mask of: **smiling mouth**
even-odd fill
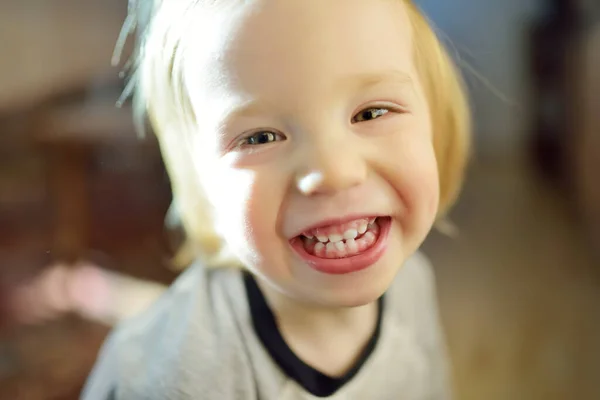
[[[328,259],[339,259],[353,256],[369,250],[376,242],[380,233],[379,218],[366,218],[357,220],[338,226],[321,229],[315,229],[300,235],[303,245],[305,251],[309,254],[316,257]]]
[[[392,223],[392,217],[374,217],[358,219],[339,225],[313,229],[291,239],[290,244],[297,255],[310,267],[322,273],[340,275],[359,271],[368,268],[373,265],[382,257],[386,250]]]

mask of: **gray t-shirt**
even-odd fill
[[[244,286],[242,271],[234,269],[208,269],[195,264],[181,276],[161,299],[145,313],[122,324],[110,336],[103,348],[82,395],[83,400],[188,400],[305,400],[317,398],[283,373],[264,347],[254,331]],[[327,399],[361,399],[446,400],[451,398],[445,346],[438,316],[433,272],[425,257],[417,253],[405,263],[385,296],[380,337],[374,350],[355,376]]]

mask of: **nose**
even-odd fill
[[[299,191],[306,196],[310,196],[322,194],[329,195],[346,190],[361,184],[366,180],[368,172],[367,163],[359,143],[347,137],[341,137],[339,141],[331,138],[322,137],[307,144],[303,165],[296,177],[296,185]]]

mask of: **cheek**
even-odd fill
[[[388,158],[395,161],[388,164],[387,174],[402,202],[406,213],[410,216],[409,220],[416,224],[415,228],[432,224],[436,216],[439,203],[439,182],[437,166],[433,146],[430,140],[424,137],[423,138],[404,140],[400,143],[390,144],[389,149],[399,149],[394,152],[390,151]]]
[[[216,163],[209,163],[210,166],[199,167],[199,176],[206,195],[213,209],[213,214],[216,231],[229,242],[239,240],[233,237],[245,233],[248,217],[247,212],[254,188],[255,177],[252,171],[238,170],[224,167]]]
[[[423,203],[423,211],[428,223],[433,224],[434,221],[438,213],[440,188],[439,187],[439,176],[435,154],[432,146],[431,149],[427,154],[426,159],[424,156],[421,176],[422,180],[418,183],[421,200]]]
[[[411,203],[412,207],[423,212],[425,218],[433,220],[435,217],[439,203],[439,179],[436,159],[434,149],[432,143],[428,141],[424,141],[416,145],[408,162],[412,165],[410,176],[406,178],[409,182]]]
[[[229,167],[212,168],[211,177],[206,180],[209,199],[215,210],[215,221],[217,230],[237,256],[247,261],[260,259],[261,248],[273,241],[278,207],[271,181],[258,171],[249,169],[240,169]]]

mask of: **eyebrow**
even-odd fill
[[[264,102],[253,99],[248,99],[231,106],[224,112],[225,118],[220,122],[218,126],[218,130],[221,131],[227,128],[230,123],[244,117],[251,117],[261,113],[261,112],[265,110]]]

